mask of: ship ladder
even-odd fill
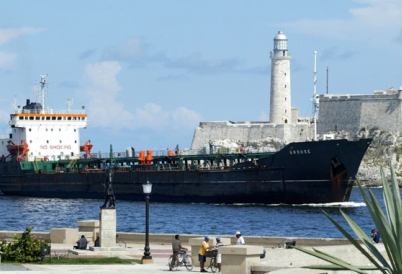
[[[36,173],[39,169],[38,164],[36,160],[36,158],[33,162],[34,170]]]
[[[76,160],[71,160],[67,166],[67,168],[72,169],[73,169],[74,166],[77,160],[75,159]]]

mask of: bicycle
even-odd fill
[[[174,270],[175,271],[177,270],[179,266],[185,266],[188,271],[190,271],[193,269],[193,265],[191,257],[191,255],[187,255],[186,257],[186,261],[184,263],[183,260],[183,254],[185,253],[175,253],[177,254],[173,254],[169,257],[168,262],[169,269],[170,271]],[[176,256],[174,266],[172,263],[174,256]],[[184,252],[186,251],[181,251]]]
[[[211,257],[210,262],[210,264],[207,269],[209,269],[209,267],[214,274],[219,268],[218,269],[218,264],[216,259],[218,252],[218,250],[211,250],[206,252],[206,257]]]

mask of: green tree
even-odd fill
[[[2,254],[2,260],[7,261],[15,261],[23,263],[30,262],[37,262],[41,260],[41,250],[42,246],[49,246],[49,240],[40,241],[32,237],[31,232],[33,228],[32,226],[28,226],[21,236],[17,235],[13,235],[13,242],[9,242],[3,241],[0,244],[0,251]]]
[[[398,274],[402,273],[402,238],[402,209],[400,193],[395,173],[391,165],[391,184],[389,185],[382,168],[380,169],[385,208],[385,213],[371,190],[365,191],[359,181],[357,183],[371,217],[381,236],[386,252],[388,256],[388,260],[377,250],[376,245],[354,221],[346,214],[341,210],[343,216],[362,244],[352,237],[349,233],[324,211],[323,212],[326,216],[337,228],[363,255],[369,259],[372,264],[371,266],[357,266],[335,257],[329,254],[316,249],[311,250],[299,247],[294,248],[330,263],[332,263],[327,265],[314,265],[306,266],[303,268],[328,270],[350,270],[359,273],[366,273],[367,270],[378,270],[382,273]]]

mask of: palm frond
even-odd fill
[[[357,266],[316,249],[310,250],[299,247],[294,248],[310,255],[330,263],[330,265],[315,265],[305,266],[304,268],[327,270],[350,270],[359,273],[363,273],[368,270],[379,270],[383,273],[397,274],[402,273],[402,249],[398,248],[402,246],[402,209],[400,192],[393,167],[391,165],[391,185],[389,185],[383,170],[380,169],[383,192],[385,211],[370,189],[366,192],[358,180],[357,185],[367,207],[369,213],[380,235],[386,251],[388,258],[385,258],[377,248],[375,243],[366,234],[348,215],[341,210],[340,212],[360,241],[360,242],[353,237],[337,222],[324,211],[322,212],[348,240],[353,245],[374,265],[370,266]]]
[[[349,270],[354,271],[358,273],[364,274],[368,274],[367,273],[348,263],[342,260],[331,255],[315,249],[313,249],[313,251],[303,248],[295,246],[293,248],[315,257],[333,264],[333,265],[337,266],[342,270]],[[319,267],[321,266],[317,266],[315,267]],[[309,267],[304,267],[307,268]]]
[[[349,241],[352,244],[365,256],[375,265],[379,268],[381,267],[381,266],[357,241],[341,226],[330,216],[325,212],[323,212],[326,216],[336,227]],[[362,237],[358,237],[363,243],[372,244],[370,239],[368,238],[364,232],[358,234]],[[353,222],[348,224],[351,226],[358,227],[357,224],[352,221]],[[344,217],[347,214],[345,214],[341,211]],[[351,221],[350,219],[349,217],[349,221]],[[381,255],[378,251],[377,252]]]

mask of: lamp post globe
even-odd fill
[[[152,263],[152,257],[150,253],[149,240],[149,197],[152,191],[152,185],[149,181],[148,178],[146,182],[147,183],[142,184],[143,188],[143,191],[145,195],[146,203],[146,235],[145,240],[144,255],[142,258],[142,263],[146,262],[148,263]]]

